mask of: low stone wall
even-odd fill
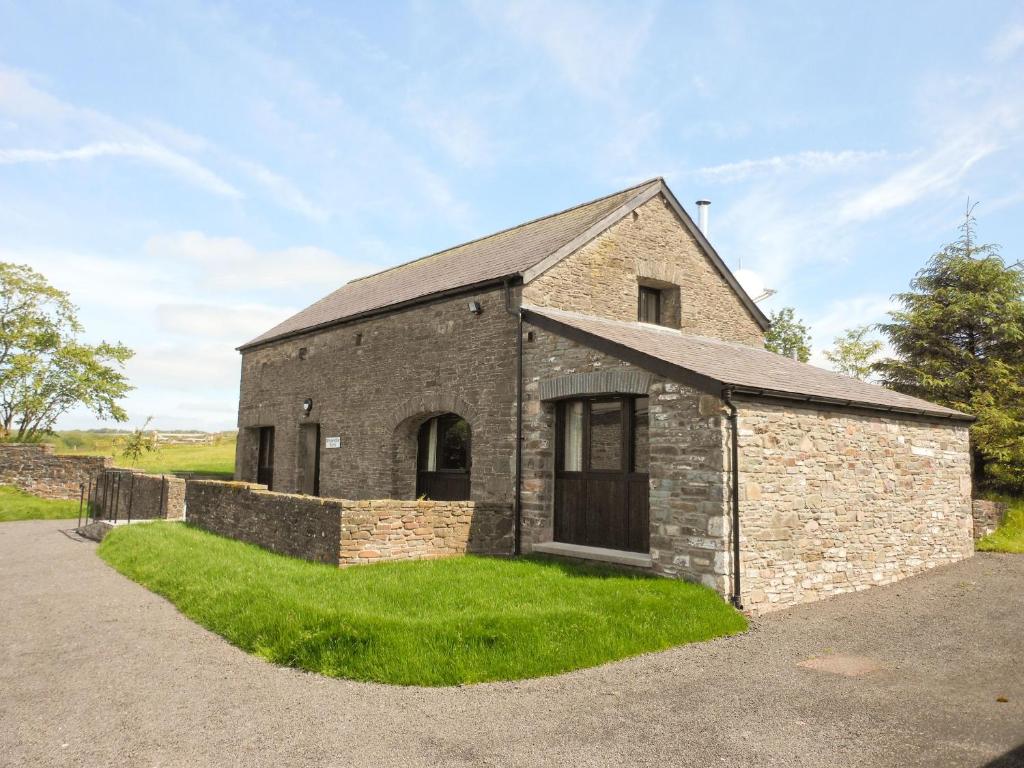
[[[157,519],[180,520],[185,517],[185,480],[171,476],[149,475],[137,470],[119,469],[105,469],[94,481],[90,495],[90,517],[97,519]]]
[[[995,531],[1004,521],[1008,507],[1005,503],[975,498],[972,502],[973,528],[974,539],[979,539]]]
[[[30,444],[0,443],[0,484],[14,486],[35,496],[52,499],[79,499],[82,485],[88,485],[90,480],[112,464],[109,458],[92,456],[56,455],[53,446],[45,444]]]
[[[343,565],[391,560],[428,559],[469,553],[482,554],[511,554],[513,522],[510,506],[505,505],[476,503],[468,501],[420,501],[375,500],[343,502],[340,561]]]
[[[187,522],[216,534],[248,542],[279,553],[317,562],[346,565],[391,560],[434,558],[468,553],[511,554],[513,522],[510,506],[465,502],[378,500],[356,501],[267,492],[265,486],[247,483],[196,480],[186,482]]]
[[[216,534],[251,543],[278,553],[318,562],[337,564],[339,559],[342,514],[345,501],[279,493],[267,491],[265,486],[249,483],[194,480],[186,483],[187,522]]]

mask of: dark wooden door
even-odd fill
[[[274,427],[262,427],[259,431],[259,442],[257,468],[257,482],[264,485],[269,489],[273,489],[274,459]]]
[[[320,472],[320,424],[315,424],[300,424],[297,469],[297,484],[298,492],[306,495],[319,496]]]
[[[646,398],[605,398],[560,404],[557,430],[554,535],[556,541],[580,545],[639,552],[649,552],[649,483],[646,468]],[[643,407],[636,405],[642,399]]]

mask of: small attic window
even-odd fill
[[[363,333],[356,333],[354,337],[354,345],[358,347],[362,345],[363,339]]]
[[[308,347],[301,347],[298,351],[298,357],[301,361],[307,359],[308,355]]]

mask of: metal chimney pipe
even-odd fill
[[[698,226],[705,237],[709,237],[709,211],[710,201],[702,199],[695,202],[698,208]]]

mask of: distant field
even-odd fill
[[[66,431],[45,439],[55,445],[57,452],[62,454],[107,456],[112,458],[117,466],[133,467],[157,474],[188,473],[219,476],[229,478],[233,475],[235,458],[236,433],[230,432],[215,434],[213,443],[202,445],[161,445],[156,452],[144,454],[134,465],[120,454],[120,443],[125,437],[124,433],[77,431]]]

